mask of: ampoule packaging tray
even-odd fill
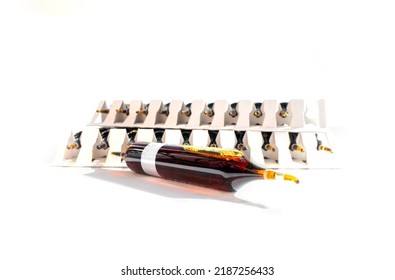
[[[169,144],[228,148],[241,150],[254,163],[263,167],[272,168],[336,168],[335,155],[332,151],[331,135],[326,124],[325,100],[312,100],[294,99],[292,100],[242,100],[232,103],[225,100],[219,100],[209,103],[199,99],[188,103],[181,100],[174,100],[170,102],[165,102],[161,100],[153,100],[148,103],[138,100],[127,102],[119,100],[108,106],[105,101],[99,102],[97,108],[92,110],[93,114],[91,121],[81,131],[69,131],[62,139],[54,161],[54,165],[61,166],[100,167],[127,167],[121,158],[111,153],[123,151],[128,143],[137,141],[154,142],[161,142]]]

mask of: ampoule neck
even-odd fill
[[[246,159],[249,163],[246,167],[245,172],[247,173],[254,174],[258,176],[262,176],[266,169],[257,165],[253,163],[248,161],[248,159]]]
[[[246,173],[257,175],[255,176],[267,180],[272,180],[281,179],[287,181],[291,181],[297,184],[299,184],[299,182],[298,178],[294,176],[289,174],[285,174],[268,169],[263,168],[254,164],[250,162],[248,166],[246,168]]]

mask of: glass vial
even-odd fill
[[[122,155],[128,167],[136,173],[144,174],[201,186],[224,191],[234,191],[244,183],[252,180],[259,179],[273,180],[280,176],[285,180],[299,183],[298,179],[291,175],[278,173],[270,170],[266,170],[252,163],[246,158],[242,152],[230,149],[210,148],[187,146],[168,145],[161,143],[155,143],[137,142],[130,145]]]

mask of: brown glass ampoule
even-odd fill
[[[237,150],[216,148],[168,145],[161,143],[136,142],[130,145],[122,155],[128,167],[136,173],[144,174],[201,186],[224,191],[234,191],[245,182],[256,179],[260,179],[273,180],[277,177],[281,177],[285,180],[299,183],[299,180],[294,176],[264,169],[252,163],[245,157],[243,153]],[[119,155],[121,153],[113,153]]]

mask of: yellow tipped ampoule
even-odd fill
[[[248,150],[247,149],[247,148],[244,144],[240,143],[236,145],[236,149],[242,151]]]
[[[264,150],[268,151],[275,152],[276,149],[272,146],[270,144],[266,144],[265,146],[264,144]]]
[[[332,149],[323,145],[318,145],[317,150],[326,151],[332,153],[333,153]]]
[[[126,109],[116,109],[117,114],[118,113],[121,113],[128,114],[128,110]]]
[[[291,145],[291,150],[294,151],[295,151],[295,150],[303,153],[305,151],[304,148],[296,144],[292,144],[294,145]]]
[[[109,113],[109,109],[98,109],[97,108],[96,113],[100,113],[107,114]]]

